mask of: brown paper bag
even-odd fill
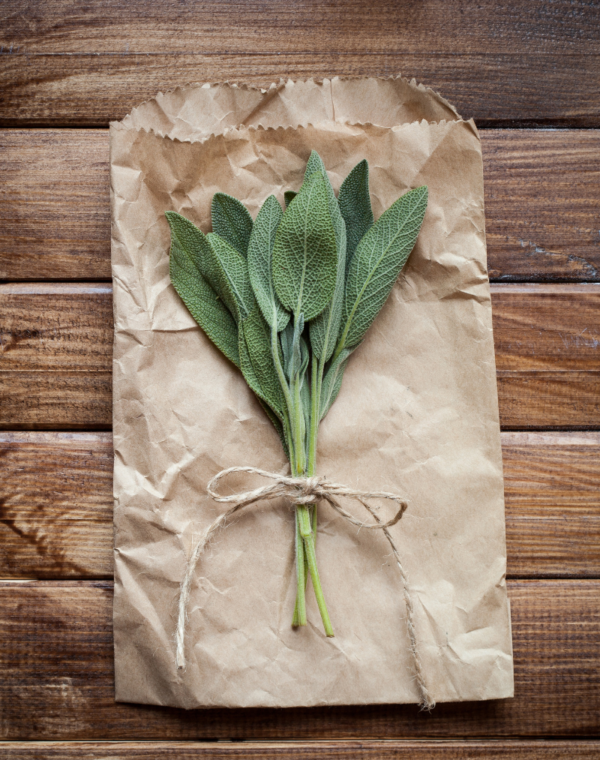
[[[322,582],[337,636],[325,638],[309,586],[307,627],[296,631],[290,626],[295,596],[293,514],[289,504],[268,502],[241,513],[212,542],[199,563],[188,608],[185,671],[176,670],[174,641],[179,591],[192,541],[225,509],[206,494],[207,481],[225,467],[247,465],[278,472],[286,462],[279,439],[239,372],[217,351],[194,322],[169,282],[169,231],[163,212],[176,209],[208,232],[212,193],[221,190],[242,199],[254,217],[267,195],[299,188],[311,148],[321,154],[335,189],[357,161],[367,158],[375,217],[407,190],[426,183],[430,200],[419,240],[385,307],[349,363],[339,397],[320,427],[317,472],[352,487],[400,492],[410,504],[402,520],[391,529],[408,576],[418,650],[428,690],[437,701],[500,699],[513,695],[510,619],[504,579],[506,562],[502,470],[489,285],[486,267],[481,150],[476,129],[434,92],[403,80],[330,80],[275,84],[267,91],[226,85],[193,87],[157,97],[111,127],[112,253],[115,305],[114,390],[115,501],[115,655],[117,700],[192,708],[202,706],[283,706],[418,702],[401,579],[384,535],[351,526],[326,506],[321,506],[317,549]],[[256,486],[240,476],[234,487]]]

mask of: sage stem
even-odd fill
[[[306,625],[307,621],[306,610],[306,597],[305,593],[306,585],[306,560],[303,539],[300,530],[298,508],[296,506],[295,535],[297,578],[297,595],[292,624],[294,627]]]
[[[314,541],[308,508],[305,505],[296,507],[300,518],[300,530],[304,543],[304,547],[307,558],[309,571],[315,595],[327,637],[333,637],[334,633],[332,625],[329,617],[325,600],[320,581],[317,565]]]

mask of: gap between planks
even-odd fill
[[[10,742],[0,746],[5,760],[78,760],[83,757],[98,760],[154,760],[158,757],[176,760],[271,760],[278,758],[285,760],[531,760],[596,760],[600,755],[600,742],[575,740],[568,742],[558,740],[506,741],[485,742],[475,741],[448,742],[444,741],[360,741],[354,740],[336,741],[280,742],[275,740],[271,742],[221,740],[216,742],[179,742],[175,741],[155,742]]]

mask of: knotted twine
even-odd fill
[[[180,588],[176,637],[176,663],[179,670],[185,668],[185,631],[191,583],[197,563],[212,535],[222,527],[233,514],[257,502],[285,498],[297,505],[316,505],[320,500],[324,500],[347,521],[360,528],[382,530],[391,547],[401,576],[406,612],[406,622],[416,679],[422,708],[430,710],[436,705],[425,684],[421,659],[418,651],[414,623],[414,608],[409,590],[407,574],[402,565],[398,549],[388,529],[400,521],[408,505],[397,495],[386,492],[375,492],[356,490],[329,481],[322,476],[306,477],[290,477],[256,468],[248,467],[231,467],[220,472],[208,483],[207,492],[218,503],[232,503],[232,507],[218,517],[205,531],[195,544],[187,564],[185,576]],[[255,474],[274,481],[273,484],[252,490],[223,497],[215,490],[219,481],[228,475],[237,472]],[[361,502],[374,519],[376,523],[363,523],[345,510],[337,500],[340,495]],[[393,518],[386,522],[381,521],[368,499],[385,499],[395,502],[399,508]]]

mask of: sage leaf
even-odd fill
[[[171,231],[170,266],[170,276],[173,286],[192,316],[208,337],[221,352],[239,368],[240,364],[238,341],[238,328],[231,314],[203,274],[202,260],[212,253],[210,245],[203,233],[184,217],[174,212],[165,212]]]
[[[346,226],[347,239],[346,258],[346,268],[348,269],[358,245],[373,224],[374,220],[370,199],[368,165],[367,161],[363,160],[354,167],[341,185],[338,198],[339,207]]]
[[[322,385],[320,404],[320,413],[319,420],[323,419],[328,412],[338,395],[342,384],[343,375],[348,363],[348,361],[354,349],[343,349],[340,353],[331,363],[324,377]]]
[[[253,291],[264,318],[271,327],[275,326],[278,332],[282,331],[290,320],[290,314],[282,306],[275,292],[273,283],[272,264],[272,256],[276,231],[283,216],[283,212],[280,205],[275,196],[271,195],[265,201],[258,214],[254,223],[248,247],[248,267],[250,280]]]
[[[294,332],[295,332],[294,324],[291,321],[279,335],[280,345],[282,350],[283,362],[283,366],[286,377],[290,380],[290,374],[292,357],[293,341]]]
[[[212,231],[225,240],[243,256],[246,256],[253,223],[252,218],[243,204],[235,198],[224,193],[217,193],[213,196],[211,208]]]
[[[329,303],[335,290],[337,270],[337,249],[335,235],[328,206],[325,183],[321,173],[315,173],[303,186],[284,214],[276,233],[272,259],[274,288],[282,305],[296,315],[304,314],[305,321],[309,321],[319,315]]]
[[[285,429],[282,423],[272,410],[262,399],[258,398],[259,403],[265,412],[268,418],[276,429],[286,456],[289,460],[290,456],[289,449],[289,444],[285,433]]]
[[[423,186],[409,192],[396,201],[374,224],[360,242],[351,263],[347,278],[343,317],[343,332],[335,352],[337,356],[343,349],[356,347],[360,343],[385,302],[399,274],[411,253],[422,224],[427,204],[428,194],[427,187]]]
[[[266,402],[279,418],[283,419],[285,401],[277,373],[274,364],[271,349],[271,331],[259,309],[257,305],[242,322],[241,332],[245,346],[240,347],[241,366],[242,371],[252,389],[262,400]]]
[[[335,348],[339,332],[342,312],[346,271],[346,227],[336,198],[322,160],[316,151],[312,151],[307,166],[305,178],[310,177],[309,173],[320,172],[324,179],[327,192],[328,206],[336,238],[337,252],[337,269],[335,290],[331,302],[326,308],[310,325],[310,336],[312,349],[316,357],[327,361],[331,356]]]
[[[298,192],[292,191],[285,191],[284,194],[284,199],[285,207],[287,208],[291,202],[296,196]]]
[[[190,234],[195,234],[196,238],[202,247],[198,249],[201,253],[196,260],[201,273],[227,308],[238,324],[241,318],[240,314],[239,305],[225,272],[218,259],[210,243],[208,236],[205,236],[199,229],[194,227],[194,231],[190,230]],[[180,215],[179,220],[180,224],[186,223],[189,225],[193,224]],[[167,212],[172,214],[175,212]]]
[[[215,281],[219,277],[225,277],[230,290],[235,295],[235,302],[239,311],[239,318],[243,321],[254,308],[256,303],[250,281],[247,260],[225,240],[215,233],[209,233],[206,237],[210,244],[220,271],[215,271]]]
[[[304,321],[302,313],[295,322],[292,340],[289,366],[288,371],[290,380],[296,379],[300,371],[303,360],[304,354],[302,349],[301,342],[306,346],[305,342],[301,337],[304,327]]]

